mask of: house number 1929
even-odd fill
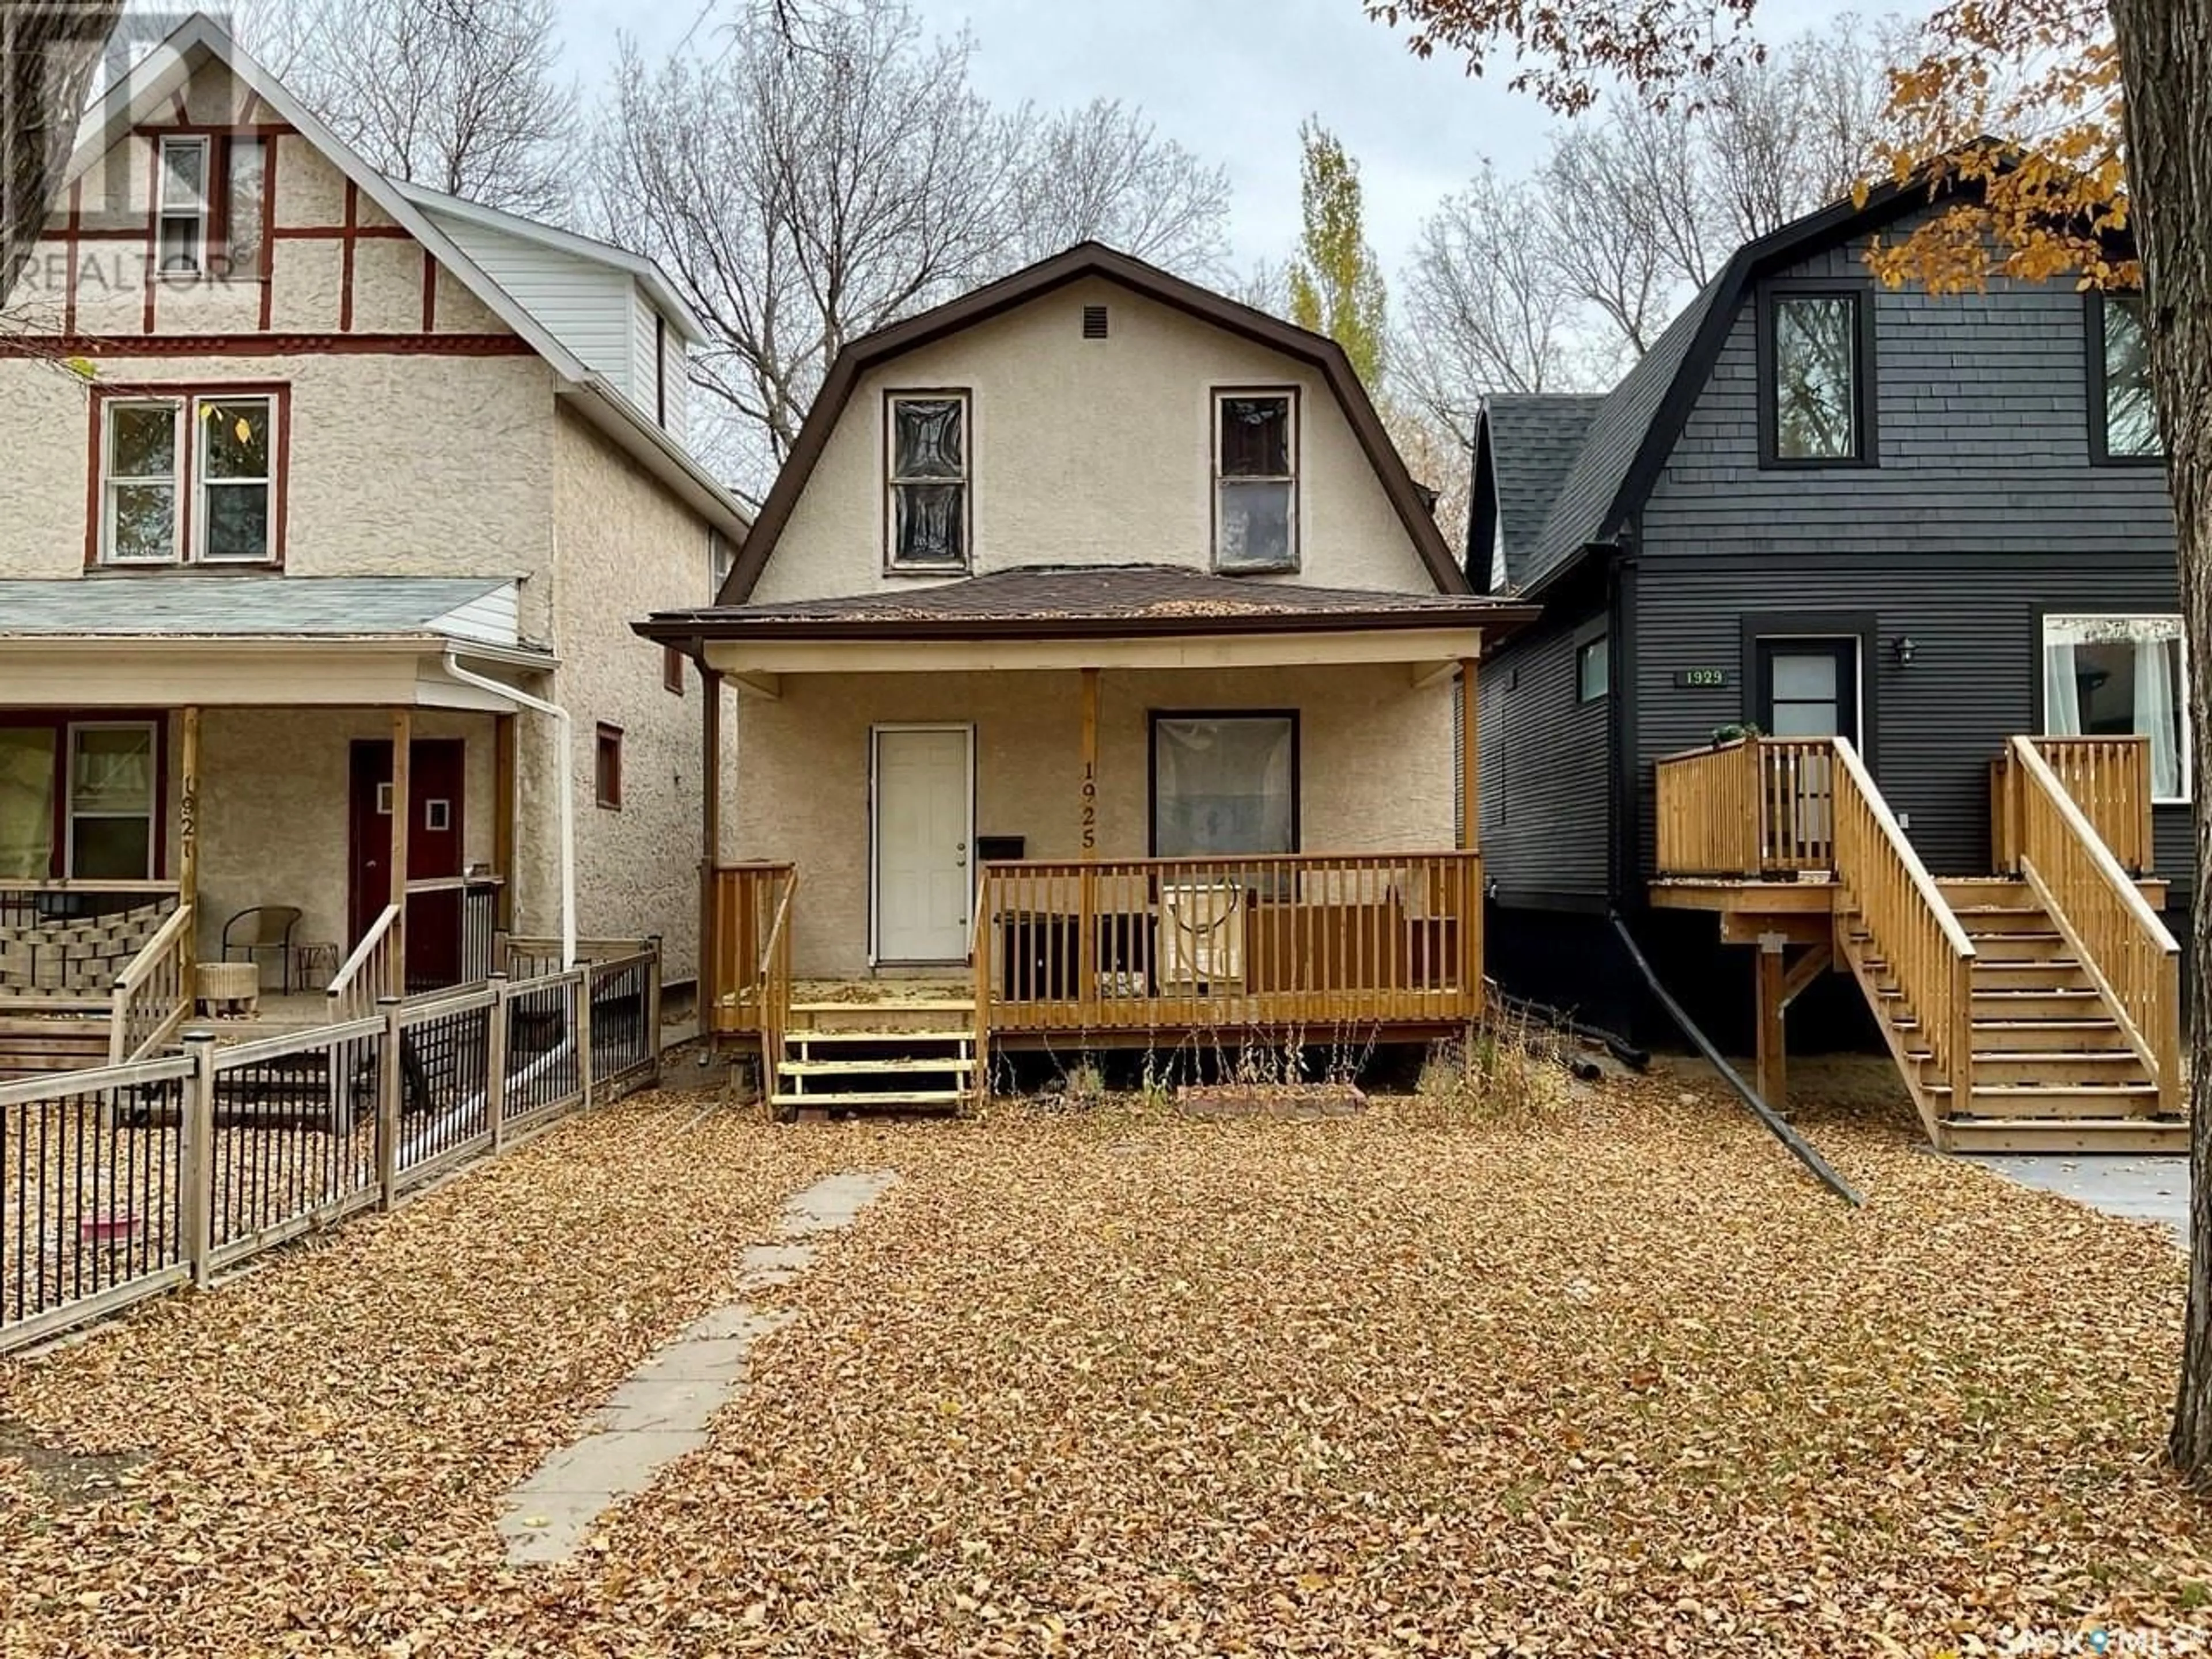
[[[1677,671],[1674,684],[1682,689],[1723,689],[1728,684],[1727,670],[1717,667],[1704,667]]]

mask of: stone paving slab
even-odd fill
[[[614,1502],[649,1487],[663,1467],[704,1444],[708,1419],[744,1388],[751,1346],[789,1319],[736,1298],[708,1311],[638,1367],[592,1415],[590,1431],[549,1455],[535,1474],[511,1493],[498,1527],[511,1563],[556,1563],[571,1560]],[[890,1170],[830,1176],[788,1200],[778,1224],[779,1241],[750,1245],[740,1254],[741,1288],[753,1290],[796,1279],[815,1260],[813,1246],[783,1241],[825,1235],[847,1227],[896,1179]]]
[[[2105,1212],[2126,1218],[2160,1223],[2185,1249],[2189,1231],[2190,1184],[2189,1159],[2185,1155],[2124,1155],[2006,1154],[1978,1156],[1973,1160],[2021,1184],[2057,1193]]]

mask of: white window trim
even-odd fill
[[[188,417],[189,398],[112,398],[102,405],[100,445],[101,532],[100,536],[100,562],[125,568],[149,568],[180,561],[183,514],[179,509],[183,489],[181,423]],[[173,415],[171,468],[166,478],[146,476],[122,477],[113,471],[114,421],[118,411],[162,408]],[[167,554],[156,557],[124,556],[118,552],[116,498],[120,488],[167,484],[173,495],[170,533]]]
[[[193,534],[190,543],[194,561],[216,565],[269,564],[275,557],[276,480],[280,464],[276,398],[268,392],[250,392],[233,396],[218,393],[196,396],[190,399],[190,416],[194,429]],[[213,478],[208,456],[211,423],[206,411],[213,406],[259,404],[264,414],[267,454],[264,474],[257,478],[237,477],[221,480]],[[258,486],[264,491],[264,542],[257,555],[210,555],[210,490]]]
[[[157,204],[155,243],[156,275],[173,279],[187,276],[197,277],[208,274],[210,206],[215,183],[209,172],[213,161],[212,149],[206,136],[166,136],[161,137],[155,160],[157,173]],[[186,218],[196,221],[194,265],[190,272],[163,270],[161,228],[169,221]],[[172,152],[188,149],[198,149],[200,160],[198,200],[179,203],[171,200],[171,175],[168,159]]]
[[[95,720],[70,722],[64,729],[62,761],[64,799],[63,866],[70,878],[76,878],[75,823],[80,819],[143,820],[149,825],[147,871],[136,879],[154,879],[154,865],[158,858],[162,792],[160,733],[155,722],[140,720]],[[95,730],[137,731],[147,734],[152,787],[148,810],[143,812],[80,811],[76,802],[76,739],[78,732]]]
[[[1210,570],[1218,574],[1255,576],[1297,573],[1302,568],[1303,541],[1301,528],[1303,495],[1300,486],[1301,402],[1299,389],[1292,386],[1222,386],[1211,389],[1209,440],[1212,477]],[[1285,483],[1289,489],[1285,557],[1280,564],[1224,567],[1221,562],[1221,541],[1224,523],[1222,504],[1224,483]],[[1286,404],[1286,453],[1290,471],[1284,475],[1227,475],[1223,471],[1222,410],[1226,401],[1279,398]]]
[[[2191,717],[2189,694],[2192,671],[2185,621],[2179,612],[2142,610],[2105,611],[2076,609],[2046,611],[2040,619],[2037,662],[2038,684],[2043,686],[2047,673],[2046,659],[2054,624],[2098,621],[2114,622],[2173,622],[2181,627],[2179,634],[2180,686],[2177,699],[2179,760],[2181,790],[2178,795],[2153,794],[2153,806],[2185,806],[2193,804],[2194,789]],[[2044,708],[2042,724],[2047,731],[2051,723],[2048,707]]]
[[[884,520],[883,567],[887,574],[940,574],[970,571],[975,564],[974,480],[975,435],[971,393],[965,388],[886,392],[884,395]],[[963,559],[933,562],[902,560],[897,557],[897,494],[901,485],[942,485],[957,482],[962,491]],[[958,405],[962,447],[961,472],[957,480],[937,477],[904,477],[897,472],[897,411],[904,403],[952,401]]]

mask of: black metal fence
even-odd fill
[[[409,1188],[656,1075],[659,1065],[659,958],[650,953],[516,983],[499,978],[475,991],[382,1005],[375,1017],[226,1048],[208,1033],[188,1032],[184,1056],[0,1085],[0,1352],[231,1266],[284,1241],[375,1205],[388,1208]]]

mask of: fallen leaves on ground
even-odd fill
[[[2158,1461],[2177,1354],[2184,1267],[2166,1238],[1923,1152],[1895,1114],[1808,1109],[1799,1121],[1869,1198],[1846,1211],[1710,1090],[1682,1078],[1603,1085],[1534,1121],[1444,1124],[1377,1107],[1356,1121],[1198,1122],[1164,1112],[995,1113],[980,1122],[777,1128],[663,1094],[568,1124],[389,1217],[366,1218],[212,1294],[160,1303],[52,1357],[0,1365],[0,1409],[53,1447],[144,1455],[112,1494],[65,1504],[0,1449],[0,1647],[7,1654],[1844,1654],[1996,1650],[2011,1631],[2204,1633],[2209,1516]],[[716,1416],[708,1443],[614,1512],[574,1567],[510,1569],[491,1528],[503,1495],[650,1350],[731,1291],[741,1246],[767,1235],[783,1198],[830,1170],[889,1168],[902,1178],[798,1281],[763,1297],[796,1317],[754,1351],[750,1391]]]

